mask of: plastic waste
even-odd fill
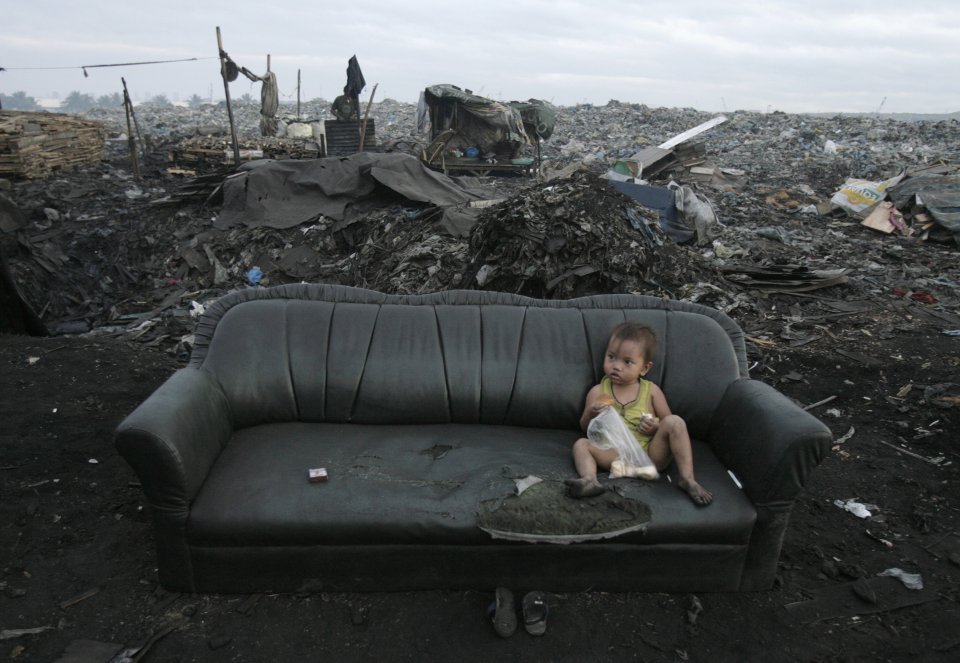
[[[628,428],[624,420],[614,408],[607,407],[588,424],[587,436],[596,447],[603,449],[615,449],[620,457],[611,464],[610,478],[627,477],[634,477],[652,480],[657,479],[659,475],[654,464]]]
[[[897,185],[906,176],[904,171],[886,180],[873,181],[854,178],[848,178],[842,187],[831,198],[830,202],[855,216],[864,218],[887,196],[887,190]]]
[[[899,568],[889,568],[877,574],[879,576],[896,577],[909,589],[918,590],[922,590],[924,587],[921,574],[916,574],[908,573]]]
[[[835,506],[847,511],[860,518],[868,518],[873,515],[870,509],[877,510],[878,506],[871,504],[864,504],[851,499],[846,501],[838,499],[834,501]]]
[[[518,496],[523,494],[526,490],[532,486],[542,482],[543,479],[534,475],[529,475],[519,479],[514,479],[516,486],[516,493]]]
[[[247,279],[249,284],[253,286],[258,285],[261,281],[263,277],[263,273],[258,266],[253,266],[247,273]]]
[[[675,205],[683,222],[676,225],[682,225],[688,232],[692,231],[695,235],[697,245],[708,244],[712,240],[715,228],[719,223],[716,213],[711,204],[706,198],[695,192],[688,186],[678,184],[672,181],[666,186],[674,192],[675,198]]]
[[[465,156],[468,158],[475,158],[479,156],[480,152],[478,148],[470,146],[465,151]]]

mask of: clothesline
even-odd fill
[[[81,69],[85,77],[88,76],[87,69],[109,67],[132,66],[170,63],[194,61],[219,59],[215,57],[206,57],[202,58],[192,57],[194,58],[174,59],[170,60],[150,61],[115,63],[74,66],[44,67],[12,67],[0,68],[0,71],[35,70],[52,70]]]

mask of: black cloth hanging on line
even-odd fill
[[[358,97],[366,84],[365,80],[359,65],[356,54],[349,59],[347,70],[347,83],[344,89],[344,94],[351,97]]]

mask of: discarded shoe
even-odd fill
[[[527,632],[532,635],[539,636],[545,633],[549,608],[547,604],[545,595],[539,591],[531,591],[524,596],[522,603],[524,626]]]
[[[509,637],[514,633],[517,627],[517,619],[513,594],[509,589],[501,587],[496,589],[494,602],[488,607],[488,612],[496,632],[502,637]]]

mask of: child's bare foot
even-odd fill
[[[713,499],[712,493],[706,490],[693,479],[687,480],[682,479],[678,481],[678,486],[688,494],[694,503],[701,506],[709,505]]]
[[[597,479],[581,478],[569,479],[565,480],[569,495],[576,498],[585,498],[599,495],[605,491],[604,487]]]

